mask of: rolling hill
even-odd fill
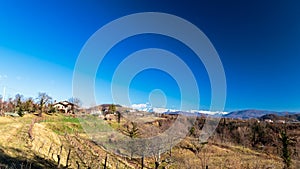
[[[246,110],[234,111],[227,114],[222,117],[231,118],[248,119],[254,118],[258,118],[265,115],[269,114],[273,114],[278,116],[282,116],[298,114],[299,113],[293,112],[278,112],[274,111],[260,110],[253,110],[249,109],[251,110]]]

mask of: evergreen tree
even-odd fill
[[[285,165],[285,167],[286,169],[290,168],[291,162],[291,155],[289,150],[290,140],[287,134],[286,129],[282,130],[284,131],[281,131],[280,135],[279,139],[280,138],[282,145],[282,154],[281,156]]]

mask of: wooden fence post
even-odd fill
[[[71,148],[70,148],[68,153],[66,163],[66,167],[68,167],[69,160],[71,151]]]
[[[141,168],[143,169],[144,167],[144,154],[142,157],[142,167]]]
[[[109,154],[106,154],[104,166],[104,169],[108,168],[107,167],[108,155]]]
[[[57,155],[58,161],[57,169],[58,168],[60,167],[60,155]]]

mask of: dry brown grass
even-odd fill
[[[57,167],[58,161],[58,154],[60,158],[60,167],[65,167],[69,150],[71,149],[69,164],[69,168],[77,168],[77,162],[80,166],[80,168],[102,168],[104,161],[107,152],[88,139],[88,136],[79,129],[77,120],[61,115],[54,116],[44,115],[44,120],[35,123],[32,129],[33,139],[29,139],[28,130],[33,119],[38,118],[33,115],[26,115],[22,118],[0,117],[0,165],[7,160],[1,161],[4,158],[9,158],[8,163],[3,163],[17,168],[23,165],[24,161],[28,161],[44,168],[49,168]],[[121,168],[135,168],[138,166],[137,162],[126,161],[124,158],[118,157],[113,154],[110,154],[108,164],[109,168],[115,168],[117,164]],[[77,133],[81,131],[83,133]]]
[[[201,169],[203,164],[204,164],[204,160],[207,160],[207,164],[209,168],[218,169],[264,169],[268,168],[273,169],[282,169],[283,165],[282,160],[278,157],[269,155],[238,146],[226,145],[215,145],[211,144],[205,145],[203,149],[196,155],[195,153],[188,149],[182,148],[191,146],[189,141],[186,140],[182,142],[181,141],[180,145],[173,149],[173,155],[171,158],[173,162],[172,165],[167,165],[167,168],[182,168]],[[166,159],[171,157],[165,156]],[[188,145],[181,145],[183,144],[190,144]]]
[[[10,157],[20,159],[30,159],[34,162],[39,163],[43,166],[43,161],[49,161],[56,165],[58,161],[57,154],[61,157],[60,162],[62,167],[66,165],[68,151],[71,149],[71,154],[69,164],[69,168],[77,168],[76,160],[80,164],[81,168],[86,168],[90,165],[93,168],[98,168],[104,163],[104,159],[107,153],[106,151],[92,142],[79,126],[78,122],[74,119],[60,115],[44,115],[45,120],[34,124],[33,131],[34,139],[30,140],[27,132],[32,121],[37,116],[33,115],[26,115],[22,118],[4,117],[0,117],[0,160],[2,152]],[[206,160],[209,168],[218,169],[279,169],[283,168],[282,160],[277,156],[273,156],[236,145],[224,144],[208,144],[198,153],[191,151],[193,145],[189,137],[187,138],[178,145],[172,149],[172,157],[167,153],[162,154],[161,161],[161,167],[183,169],[187,168],[194,169],[201,169],[202,162]],[[118,165],[119,168],[140,168],[140,159],[129,160],[129,158],[125,158],[109,153],[109,160],[108,164],[110,168],[114,168]],[[154,158],[145,158],[146,168],[154,168]],[[111,121],[112,124],[118,126],[115,121]],[[35,158],[38,157],[43,160],[39,161]],[[146,132],[146,127],[145,131],[141,128],[141,132]],[[151,127],[148,123],[147,127]]]

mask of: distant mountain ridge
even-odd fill
[[[243,119],[249,119],[254,118],[259,119],[286,120],[290,119],[291,120],[300,121],[300,112],[274,111],[264,110],[250,109],[234,111],[227,113],[229,112],[214,112],[206,110],[198,110],[182,111],[174,109],[159,108],[155,108],[151,107],[151,105],[147,103],[148,104],[137,104],[131,107],[127,107],[127,108],[138,111],[152,112],[164,114],[169,115],[177,115],[181,114],[183,115],[198,116],[207,117],[205,116],[222,117],[226,118]],[[112,104],[102,104],[94,107],[92,107],[97,109],[102,108],[108,107]],[[116,105],[116,107],[120,108],[122,107],[126,108],[126,106]]]
[[[274,111],[262,110],[248,109],[250,110],[244,110],[234,111],[227,114],[222,117],[231,118],[247,119],[254,118],[259,118],[265,115],[269,114],[273,114],[279,116],[283,116],[290,115],[299,114],[300,112],[278,112]]]

